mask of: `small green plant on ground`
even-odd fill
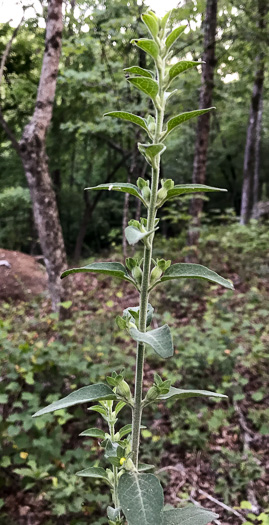
[[[159,181],[160,171],[160,159],[166,148],[165,143],[167,136],[187,120],[203,114],[213,108],[191,111],[176,116],[164,123],[166,103],[175,92],[169,91],[174,80],[178,75],[201,63],[192,61],[181,61],[169,67],[171,48],[186,26],[180,26],[167,35],[168,14],[160,20],[153,12],[149,11],[141,17],[153,39],[136,39],[132,43],[150,55],[155,65],[155,73],[135,65],[125,70],[129,82],[152,100],[156,116],[150,115],[145,119],[125,111],[115,111],[105,114],[140,126],[149,137],[150,143],[138,143],[138,149],[151,167],[151,182],[138,177],[137,185],[120,183],[102,184],[89,190],[111,190],[129,193],[142,201],[148,217],[130,221],[125,233],[128,244],[134,245],[141,241],[144,245],[143,259],[127,258],[124,265],[117,262],[100,262],[65,271],[62,277],[81,272],[104,274],[127,282],[138,290],[140,298],[138,307],[127,307],[116,320],[119,328],[127,332],[137,344],[135,382],[135,391],[133,396],[122,371],[113,373],[106,378],[107,383],[98,383],[83,387],[78,390],[38,411],[34,416],[38,416],[84,403],[98,403],[88,409],[104,418],[107,425],[106,431],[100,428],[90,428],[83,431],[80,435],[100,439],[108,467],[90,467],[78,472],[77,476],[100,479],[111,489],[113,505],[107,507],[109,525],[119,525],[127,522],[131,525],[184,525],[191,521],[193,525],[205,525],[215,519],[218,515],[205,509],[194,506],[177,509],[165,507],[162,487],[157,477],[147,471],[155,469],[153,465],[139,463],[139,454],[142,410],[153,403],[169,400],[181,400],[194,397],[227,398],[223,394],[197,389],[186,390],[173,387],[170,381],[155,374],[154,381],[143,398],[143,371],[146,345],[150,346],[160,358],[166,359],[173,356],[174,350],[171,332],[167,324],[155,329],[150,328],[154,312],[149,300],[149,295],[156,286],[167,281],[186,278],[202,279],[233,290],[232,283],[202,265],[182,263],[171,264],[171,260],[153,259],[153,243],[159,220],[156,214],[166,201],[185,194],[199,192],[225,191],[203,185],[175,185],[172,179]],[[119,412],[126,406],[130,408],[133,420],[119,429],[117,425]]]

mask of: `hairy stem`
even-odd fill
[[[138,467],[138,462],[140,438],[140,431],[142,412],[143,371],[144,365],[145,343],[138,343],[137,348],[135,390],[132,429],[132,445],[133,461],[136,468]],[[144,251],[143,273],[140,296],[139,325],[139,331],[146,332],[146,325],[149,291],[154,233],[149,238],[149,247],[145,246]],[[159,182],[160,168],[160,154],[156,158],[154,167],[152,167],[151,197],[147,217],[147,227],[148,231],[154,229],[157,208],[156,205]],[[162,66],[157,68],[159,87],[160,106],[156,106],[156,128],[153,143],[158,143],[162,132],[163,124],[165,102],[164,101],[163,82],[165,66],[164,60]]]
[[[113,465],[114,488],[113,495],[114,502],[115,508],[119,507],[120,506],[119,502],[118,493],[118,469],[117,467]],[[114,423],[112,423],[113,419],[112,412],[112,406],[110,406],[109,409],[109,430],[111,438],[111,441],[114,442],[115,434],[115,432]]]

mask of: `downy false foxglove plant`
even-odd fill
[[[156,329],[150,329],[154,309],[149,303],[149,294],[159,284],[172,279],[192,278],[201,279],[233,289],[232,283],[200,264],[175,263],[171,265],[171,261],[152,259],[154,235],[158,227],[157,211],[168,200],[187,193],[199,192],[226,191],[203,185],[175,185],[172,179],[159,181],[160,159],[166,148],[165,141],[169,134],[186,121],[207,112],[210,108],[182,113],[164,122],[166,102],[176,91],[169,91],[174,79],[183,72],[202,63],[191,61],[180,61],[170,67],[171,48],[186,26],[177,27],[168,35],[166,27],[169,17],[169,13],[160,20],[151,10],[141,16],[153,39],[142,38],[131,42],[152,57],[155,65],[155,72],[135,66],[125,69],[129,82],[151,98],[156,116],[149,115],[146,119],[124,111],[116,111],[105,114],[140,126],[148,136],[149,142],[138,145],[138,149],[151,167],[151,183],[139,177],[136,185],[121,183],[102,184],[89,190],[112,190],[131,194],[141,201],[147,212],[147,218],[130,221],[125,233],[128,243],[134,245],[140,241],[145,245],[143,259],[127,258],[125,264],[110,262],[98,262],[86,266],[65,271],[62,277],[79,272],[89,272],[108,275],[126,281],[137,289],[140,295],[139,306],[126,308],[121,316],[116,319],[119,328],[126,331],[137,344],[137,350],[134,397],[122,374],[114,372],[107,380],[107,384],[102,383],[86,386],[51,404],[34,415],[38,416],[81,403],[99,402],[88,409],[100,413],[107,425],[107,432],[97,428],[87,429],[80,435],[100,439],[105,452],[104,456],[109,468],[91,467],[78,472],[78,476],[101,479],[111,488],[113,506],[108,506],[107,513],[109,525],[119,525],[127,522],[131,525],[206,525],[218,516],[200,507],[190,506],[180,509],[164,508],[163,490],[157,477],[145,471],[152,470],[154,466],[139,463],[139,449],[142,411],[145,406],[170,399],[179,400],[197,396],[221,398],[227,397],[210,391],[196,390],[185,390],[176,388],[156,374],[152,385],[143,398],[143,369],[146,345],[150,346],[161,358],[173,357],[173,344],[169,326],[165,325]],[[117,416],[124,406],[128,406],[132,413],[132,423],[117,429]]]

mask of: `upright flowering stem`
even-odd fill
[[[144,365],[145,343],[138,343],[137,347],[135,389],[133,415],[132,426],[133,424],[132,437],[132,447],[133,459],[136,469],[138,466],[138,462],[140,438],[140,431],[142,412],[143,369]],[[150,236],[147,244],[144,249],[143,272],[140,296],[139,325],[139,329],[142,333],[146,331],[146,323],[150,282],[150,277],[154,236],[154,231]],[[156,125],[154,137],[152,144],[158,144],[163,130],[164,108],[165,110],[164,90],[163,86],[165,70],[165,59],[159,59],[159,64],[156,66],[159,89],[158,98],[159,103],[155,105],[155,111]],[[147,216],[147,228],[149,232],[154,229],[157,210],[156,206],[160,172],[160,154],[158,154],[155,159],[152,169],[151,186],[151,193]],[[161,41],[160,46],[165,43]]]

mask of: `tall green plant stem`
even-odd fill
[[[135,389],[132,429],[132,445],[133,461],[136,468],[138,467],[138,462],[140,438],[140,431],[142,412],[143,376],[144,365],[145,343],[138,343],[137,348],[136,366]],[[146,332],[146,324],[149,294],[149,290],[154,232],[149,238],[148,246],[145,245],[144,252],[143,272],[142,279],[140,296],[139,331]],[[155,164],[152,168],[151,195],[147,216],[147,228],[149,232],[154,229],[156,214],[157,210],[156,206],[160,171],[160,154],[156,157]],[[155,106],[156,114],[156,125],[153,145],[160,141],[163,125],[165,103],[164,98],[163,82],[165,69],[165,60],[163,60],[161,66],[157,68],[159,88],[159,104]]]
[[[118,491],[118,469],[117,467],[113,465],[113,475],[114,481],[113,479],[114,487],[114,500],[115,508],[116,508],[120,506],[119,502]],[[115,434],[114,422],[112,414],[112,404],[109,408],[109,430],[111,438],[111,441],[114,442]]]

